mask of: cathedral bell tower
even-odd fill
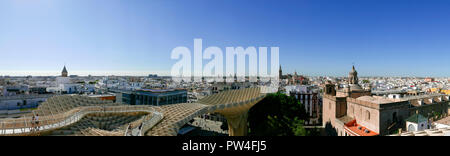
[[[63,68],[61,77],[68,77],[68,73],[66,68],[64,65],[64,68]]]
[[[352,69],[352,70],[349,74],[349,84],[356,84],[354,85],[358,84],[359,80],[358,79],[358,75],[357,70],[356,72],[354,65]]]
[[[280,64],[279,71],[279,79],[281,80],[283,75],[282,74],[282,69]]]

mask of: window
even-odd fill
[[[351,112],[353,116],[355,116],[354,111],[354,107],[352,106],[350,106],[350,112]]]
[[[367,109],[366,112],[366,120],[370,120],[370,113]]]
[[[415,128],[413,124],[410,124],[408,127],[408,132],[412,132],[415,131]]]

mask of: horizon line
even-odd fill
[[[171,76],[169,71],[113,71],[91,71],[88,70],[84,71],[73,71],[71,75],[69,71],[69,76],[74,75],[82,77],[86,76],[132,76],[145,77],[151,75],[156,75],[164,77]],[[29,76],[44,77],[57,77],[61,75],[61,72],[57,71],[25,71],[0,71],[0,76],[3,77],[7,76],[14,77],[25,77]],[[401,76],[399,75],[394,76],[390,76],[386,75],[387,76],[373,75],[370,76],[366,75],[359,75],[360,78],[381,77],[404,77],[427,78],[450,78],[450,76],[429,76],[409,75],[405,75]],[[326,75],[310,74],[312,75],[304,74],[299,74],[299,76],[314,77],[349,77],[345,74],[341,75]],[[282,75],[287,75],[286,73]]]

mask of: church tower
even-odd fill
[[[295,70],[294,75],[292,78],[292,83],[293,85],[297,85],[297,81],[298,77],[297,73]]]
[[[63,68],[61,77],[68,77],[68,73],[66,68],[64,65],[64,68]]]
[[[352,71],[349,74],[348,82],[349,86],[350,87],[346,88],[344,92],[346,93],[348,97],[355,98],[357,98],[363,96],[369,96],[371,95],[371,91],[370,90],[366,90],[361,87],[358,83],[359,83],[358,73],[353,65]]]
[[[282,74],[282,69],[280,64],[279,71],[279,79],[281,80],[283,75]]]
[[[352,69],[352,70],[349,74],[349,84],[358,84],[359,81],[358,76],[357,70],[356,72],[354,65]]]

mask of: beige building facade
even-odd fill
[[[323,122],[324,126],[330,125],[335,131],[337,136],[368,136],[387,135],[396,131],[400,128],[405,129],[405,119],[414,114],[419,113],[425,116],[431,116],[437,113],[447,116],[448,112],[449,96],[440,94],[432,95],[412,96],[407,98],[397,99],[391,99],[379,96],[372,96],[370,89],[363,89],[359,86],[357,73],[354,67],[353,68],[349,75],[349,87],[344,88],[340,88],[328,81],[324,86],[323,107]]]

